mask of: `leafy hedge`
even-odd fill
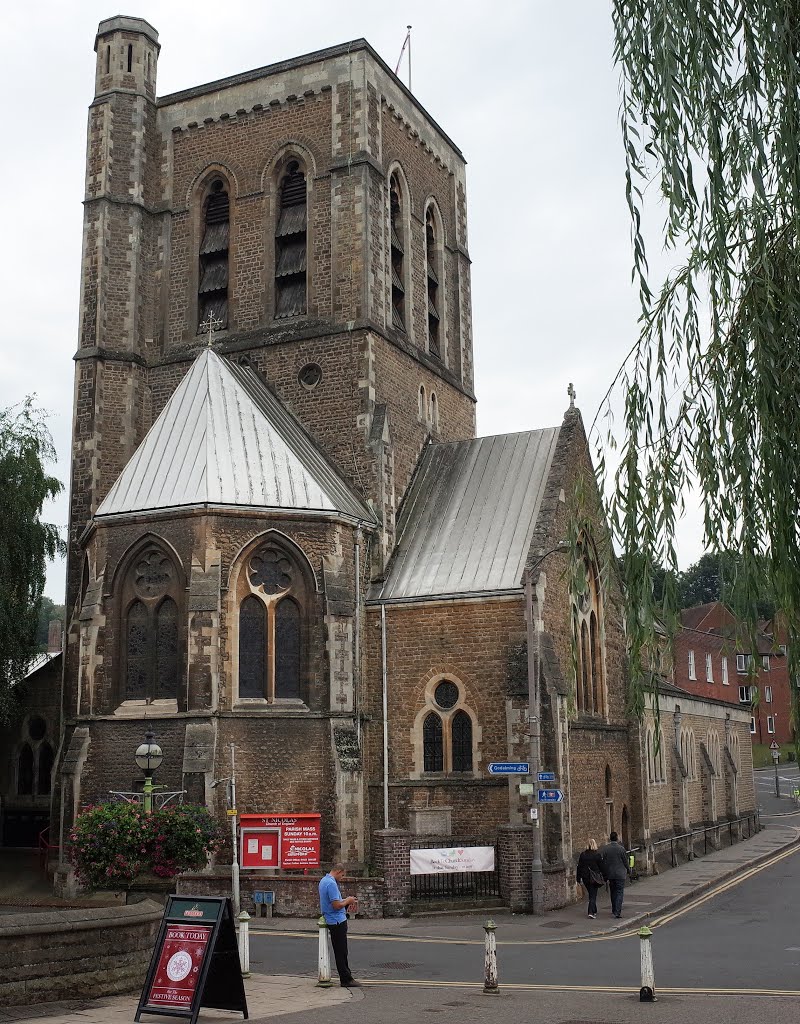
[[[70,833],[70,856],[80,880],[91,888],[128,886],[138,874],[151,873],[163,878],[170,878],[183,871],[202,867],[219,846],[221,839],[220,827],[204,807],[189,804],[155,810],[147,816],[138,804],[115,802],[90,806],[78,817]]]

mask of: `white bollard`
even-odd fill
[[[327,925],[324,916],[320,916],[318,922],[319,932],[318,955],[318,987],[328,987],[332,986],[331,975],[330,955],[329,953]]]
[[[654,979],[654,971],[651,942],[652,931],[647,926],[643,926],[638,933],[640,939],[641,975],[640,1002],[656,1002]]]
[[[238,941],[238,945],[239,955],[242,977],[250,977],[249,923],[251,917],[246,911],[242,911],[238,917],[239,926]]]
[[[484,926],[485,934],[485,977],[483,990],[484,994],[495,994],[499,993],[496,942],[496,925],[490,918]]]

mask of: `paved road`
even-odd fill
[[[654,929],[653,943],[657,986],[725,990],[800,990],[800,933],[797,929],[796,908],[800,887],[800,853],[795,849],[767,868],[727,883],[715,895],[704,897]],[[498,935],[501,983],[531,985],[621,986],[636,990],[639,983],[639,940],[634,935],[548,944],[504,943],[500,925]],[[358,937],[358,923],[352,926],[351,963],[357,976],[367,982],[477,983],[482,979],[483,963],[482,935],[473,944],[456,941]],[[271,934],[252,936],[252,969],[257,972],[313,975],[316,970],[316,937]],[[626,894],[628,910],[634,912],[637,888],[631,885]]]
[[[792,797],[792,790],[800,787],[800,767],[795,763],[779,764],[778,771],[780,798],[775,798],[775,776],[773,767],[754,772],[757,799],[762,814],[786,813],[797,808]]]

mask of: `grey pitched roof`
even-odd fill
[[[519,588],[559,434],[559,427],[545,429],[428,446],[398,518],[398,542],[384,586],[372,596],[384,601],[514,590]]]
[[[368,507],[358,498],[293,417],[263,383],[253,369],[232,363],[207,348],[199,355],[99,507],[95,517],[187,506],[232,506],[342,513],[364,522],[375,523],[375,517]]]

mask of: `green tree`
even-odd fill
[[[706,552],[699,560],[679,575],[679,591],[681,608],[686,608],[717,601],[721,601],[736,608],[742,607],[738,595],[741,559],[737,553],[723,552],[717,554]],[[768,588],[767,573],[765,572],[755,600],[755,608],[750,610],[760,619],[772,620],[775,613],[775,607]]]
[[[800,5],[794,0],[613,0],[615,58],[621,73],[621,126],[626,166],[626,193],[632,224],[633,274],[641,302],[640,332],[618,376],[624,399],[624,426],[616,442],[618,463],[609,513],[623,562],[632,671],[630,705],[641,714],[648,680],[643,658],[656,614],[670,622],[669,608],[658,608],[650,585],[655,565],[677,573],[674,535],[686,491],[691,485],[703,503],[705,544],[711,550],[739,552],[736,611],[755,629],[755,609],[766,571],[769,590],[786,620],[794,675],[800,638],[800,537],[796,513],[800,482],[800,406],[795,397],[800,375]],[[661,281],[650,280],[646,243],[655,234],[675,268]]]
[[[37,629],[47,561],[64,551],[57,527],[40,520],[44,502],[56,496],[62,489],[61,483],[45,471],[46,464],[55,460],[55,451],[42,411],[35,407],[30,397],[19,406],[0,410],[0,542],[0,722],[9,721],[14,703],[14,685],[22,678],[26,667],[37,651]]]

